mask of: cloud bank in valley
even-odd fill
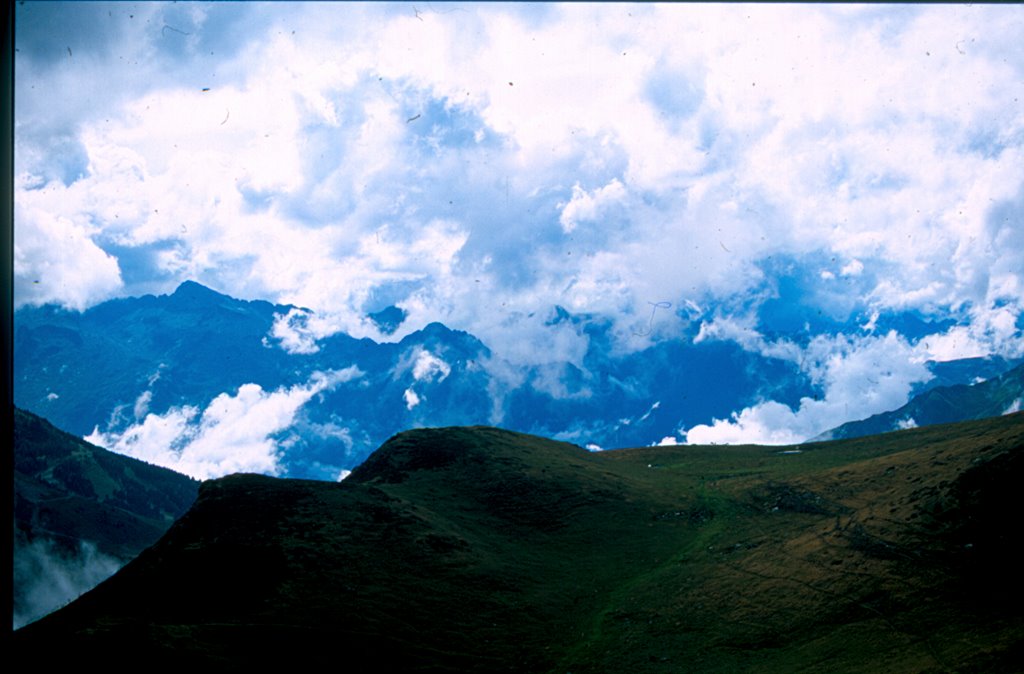
[[[355,366],[343,370],[314,374],[306,383],[269,392],[252,383],[241,385],[235,394],[224,393],[214,398],[203,411],[192,405],[174,407],[162,414],[147,413],[145,405],[135,405],[135,423],[103,431],[97,428],[84,439],[96,445],[203,480],[240,472],[252,472],[276,475],[281,473],[281,439],[276,436],[292,428],[300,409],[318,394],[362,375]],[[147,391],[138,398],[140,402],[147,400]]]
[[[765,401],[733,414],[731,419],[698,425],[684,432],[687,442],[695,444],[735,444],[739,443],[794,444],[802,442],[838,425],[837,420],[851,419],[851,414],[868,416],[900,407],[907,400],[912,384],[929,380],[932,376],[923,360],[903,337],[892,331],[884,335],[858,339],[816,337],[806,348],[798,351],[812,382],[824,392],[820,397],[804,397],[796,410],[774,401]]]
[[[49,539],[37,538],[30,542],[16,541],[14,560],[14,585],[16,593],[13,617],[13,629],[17,629],[62,607],[115,573],[123,565],[122,561],[99,552],[93,543],[81,541],[77,550],[72,552],[62,551]]]
[[[336,331],[394,341],[433,320],[470,332],[511,363],[580,362],[588,337],[544,324],[551,306],[610,317],[620,353],[681,337],[685,325],[700,321],[702,339],[735,340],[752,350],[771,349],[795,361],[823,393],[792,408],[771,399],[680,434],[692,441],[793,441],[903,402],[912,385],[929,377],[923,361],[991,354],[1024,356],[1024,160],[1024,57],[1017,46],[1024,27],[1020,6],[494,5],[154,3],[70,5],[28,3],[18,8],[15,218],[15,298],[18,305],[53,302],[78,310],[112,297],[168,291],[190,278],[237,297],[268,299],[312,310],[281,318],[269,340],[296,354],[314,352],[319,338]],[[182,438],[198,452],[215,425],[211,410],[184,409],[142,421],[136,433]],[[240,407],[295,401],[309,388],[276,392],[241,390],[219,404]],[[229,441],[245,449],[243,467],[274,470],[263,436]],[[399,306],[407,317],[393,334],[383,334],[367,313]],[[105,440],[126,450],[139,442],[123,435]],[[412,408],[421,395],[410,388],[404,402]],[[444,373],[423,360],[430,377]]]

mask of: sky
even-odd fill
[[[275,326],[278,341],[299,351],[336,332],[394,341],[434,320],[474,334],[509,363],[581,362],[589,337],[545,326],[553,307],[611,318],[618,354],[697,332],[693,340],[731,340],[751,351],[792,361],[825,393],[793,407],[769,399],[665,439],[669,442],[797,442],[845,421],[901,406],[913,385],[931,377],[925,362],[987,355],[1024,356],[1024,7],[1017,5],[727,5],[699,4],[26,2],[16,6],[14,307],[54,302],[79,311],[115,297],[168,293],[189,278],[231,296],[293,304],[315,312],[306,321]],[[393,305],[408,313],[398,331],[385,335],[367,315]]]

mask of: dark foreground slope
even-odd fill
[[[160,541],[106,582],[67,608],[15,633],[15,651],[38,662],[198,664],[239,669],[253,665],[323,665],[348,671],[713,672],[873,672],[1018,671],[1024,638],[1021,575],[1008,550],[1022,514],[1017,491],[1024,473],[1024,414],[979,421],[790,449],[773,447],[663,447],[590,454],[574,446],[488,428],[417,430],[394,437],[341,485],[240,475],[204,483],[196,504]]]
[[[14,554],[14,624],[32,620],[72,599],[155,542],[168,530],[172,523],[189,509],[196,497],[200,482],[180,474],[99,448],[61,431],[37,415],[15,409],[13,414]]]

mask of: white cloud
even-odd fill
[[[934,360],[941,362],[963,358],[982,357],[990,352],[987,346],[977,339],[976,334],[966,326],[953,326],[946,332],[942,334],[929,336],[922,343],[923,350]]]
[[[451,370],[450,365],[429,351],[424,349],[419,349],[416,353],[412,368],[413,377],[416,381],[439,382],[444,380],[450,374]]]
[[[918,426],[917,422],[911,417],[903,419],[897,420],[895,430],[903,430],[908,429],[917,428]]]
[[[340,442],[348,452],[354,445],[354,441],[350,429],[340,425],[334,420],[323,423],[305,422],[303,426],[303,430],[307,430],[318,438],[335,440]]]
[[[645,421],[654,411],[660,407],[660,401],[656,401],[638,420],[640,422]]]
[[[855,259],[850,262],[841,268],[840,273],[843,276],[858,276],[863,272],[864,268],[863,263]]]
[[[604,211],[612,205],[623,202],[626,197],[626,190],[620,181],[616,178],[604,186],[589,193],[577,183],[573,186],[572,198],[562,209],[559,220],[565,233],[572,233],[581,222],[592,222],[599,219]]]
[[[806,359],[799,345],[785,339],[779,339],[769,342],[754,326],[756,320],[753,315],[742,317],[733,316],[729,317],[717,316],[709,321],[702,322],[698,334],[693,338],[694,345],[709,340],[733,341],[747,350],[767,357],[780,359],[798,363]]]
[[[291,354],[312,354],[319,352],[319,347],[316,342],[319,335],[324,334],[309,324],[317,321],[317,315],[305,310],[297,308],[292,308],[285,314],[275,314],[271,332],[271,336],[278,341],[281,348]]]
[[[930,335],[922,339],[918,345],[918,350],[932,360],[945,361],[963,358],[980,357],[995,353],[1010,357],[1019,357],[1024,354],[1024,340],[1021,336],[1021,330],[1015,326],[1022,312],[1019,304],[994,307],[977,307],[971,311],[971,321],[966,325],[954,325],[943,333]]]
[[[50,196],[62,192],[62,186],[51,184],[32,190],[24,189],[24,179],[16,183],[14,203],[16,228],[14,248],[15,305],[54,303],[80,310],[111,297],[122,289],[122,280],[117,260],[97,246],[93,239],[98,230],[87,217],[76,213],[70,217],[49,206]]]
[[[566,380],[568,371],[564,363],[545,363],[531,369],[530,387],[537,392],[543,393],[557,400],[578,399],[588,399],[594,394],[589,386],[571,387]]]
[[[641,423],[647,420],[660,406],[660,401],[656,401],[638,418],[627,417],[619,418],[615,426],[616,429],[621,428],[623,426],[631,426],[634,422]],[[589,389],[586,395],[590,395]]]
[[[63,35],[20,34],[16,152],[15,303],[57,302],[79,309],[116,295],[168,290],[185,278],[204,279],[228,294],[312,308],[304,325],[283,317],[274,334],[283,349],[309,354],[323,336],[341,330],[357,336],[382,337],[364,315],[385,300],[410,312],[393,341],[434,319],[471,332],[516,363],[576,354],[586,337],[560,330],[549,352],[534,319],[554,304],[613,317],[618,348],[629,350],[679,335],[679,320],[665,311],[646,333],[651,303],[698,297],[709,308],[762,287],[769,256],[827,253],[839,260],[832,269],[814,269],[833,291],[881,313],[906,309],[968,321],[974,342],[938,343],[937,354],[1022,349],[1015,321],[1024,302],[1024,257],[1020,221],[1024,119],[1013,86],[1024,74],[1018,44],[1024,15],[1018,6],[805,7],[655,4],[469,5],[450,12],[396,5],[242,4],[182,7],[158,3],[139,9],[151,28],[139,29],[119,12],[105,23],[103,46],[54,64],[44,54],[64,52]],[[163,25],[184,25],[189,35],[160,35]]]
[[[862,330],[869,333],[873,333],[877,327],[877,322],[881,315],[878,310],[872,312],[870,317],[868,321],[861,326]]]
[[[201,479],[207,479],[238,472],[280,473],[281,449],[271,436],[292,426],[298,410],[316,395],[341,383],[363,375],[353,366],[343,370],[314,373],[306,383],[268,392],[256,384],[243,384],[234,395],[223,393],[213,399],[202,412],[195,406],[175,407],[160,415],[149,412],[141,422],[121,431],[96,429],[85,439],[93,444]]]
[[[770,444],[792,444],[802,442],[849,420],[863,418],[900,407],[907,402],[913,384],[930,380],[933,376],[913,346],[895,332],[891,331],[883,336],[849,337],[842,335],[830,338],[822,336],[814,338],[803,351],[802,367],[814,383],[825,391],[820,399],[803,397],[796,410],[775,401],[764,401],[732,414],[729,419],[716,419],[710,424],[699,424],[684,432],[687,444],[736,444],[747,443]]]
[[[411,410],[419,404],[420,404],[421,400],[420,396],[410,387],[403,392],[403,399],[408,410]]]
[[[500,360],[494,359],[484,364],[494,376],[518,378],[509,369],[509,365],[571,363],[580,368],[589,345],[589,338],[580,327],[565,321],[552,324],[548,313],[529,313],[511,311],[499,322],[485,327],[485,336],[481,337]]]
[[[149,406],[152,400],[152,392],[148,390],[142,393],[136,400],[133,411],[135,420],[142,420],[146,415],[149,409]]]
[[[710,425],[703,424],[695,426],[684,433],[687,444],[744,444],[749,443],[775,445],[794,444],[806,439],[797,429],[799,418],[789,407],[773,401],[769,401],[733,414],[730,420],[715,419]]]

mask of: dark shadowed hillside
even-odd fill
[[[160,538],[170,525],[193,504],[200,483],[178,473],[104,450],[61,431],[36,415],[15,409],[13,418],[14,480],[14,611],[16,624],[30,620],[74,598]]]
[[[341,484],[238,475],[204,483],[194,507],[159,541],[109,580],[67,608],[15,633],[15,649],[43,664],[101,664],[115,652],[122,661],[243,669],[252,666],[332,666],[352,671],[493,672],[1017,672],[1024,642],[1021,576],[1006,553],[1022,512],[1016,488],[1024,474],[1024,414],[797,447],[660,447],[591,454],[571,445],[489,428],[425,429],[399,434],[384,445]]]

